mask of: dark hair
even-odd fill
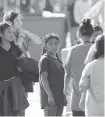
[[[88,19],[84,19],[80,25],[78,31],[79,32],[81,36],[89,36],[90,37],[93,33],[93,27],[91,23],[90,19],[86,18]]]
[[[5,13],[3,17],[3,21],[10,23],[12,23],[13,25],[15,18],[20,14],[14,11],[9,11]]]
[[[100,57],[104,57],[104,45],[105,35],[100,35],[96,38],[95,45],[96,51],[94,53],[94,59],[98,59]]]
[[[59,41],[60,41],[59,38],[59,36],[58,35],[54,33],[49,33],[51,34],[47,34],[44,38],[43,40],[44,42],[42,50],[42,56],[46,51],[45,46],[48,42],[50,39],[54,38]],[[56,55],[56,56],[58,60],[62,63],[58,56],[57,52]]]
[[[5,22],[1,22],[0,25],[0,33],[3,34],[4,34],[4,32],[6,28],[10,27],[10,25],[9,24]]]
[[[4,34],[5,29],[11,26],[9,24],[5,22],[1,22],[0,25],[0,33],[3,34]],[[2,36],[0,36],[0,44],[2,41]]]
[[[102,31],[103,33],[103,29],[101,28],[102,27],[98,25],[94,25],[93,28],[94,33],[96,31]]]

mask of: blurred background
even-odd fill
[[[30,14],[41,15],[43,11],[46,11],[44,10],[51,12],[65,12],[65,7],[67,0],[0,0],[0,12],[2,13],[3,11],[12,10],[16,10],[22,13],[28,15],[26,14]]]
[[[61,48],[68,47],[77,44],[77,35],[76,35],[78,27],[82,20],[87,17],[91,19],[93,24],[97,24],[96,23],[102,26],[103,29],[104,27],[104,4],[105,0],[0,0],[0,17],[2,18],[4,12],[8,11],[9,10],[15,10],[20,13],[24,16],[23,23],[23,27],[30,30],[31,31],[35,31],[33,32],[40,35],[42,39],[46,33],[54,32],[57,33],[61,36],[61,40],[63,41],[63,46],[61,41]],[[53,27],[57,27],[58,26],[58,28],[57,29]],[[42,26],[43,28],[41,32],[41,30]],[[35,27],[32,26],[35,24]],[[61,25],[60,28],[58,25]],[[28,25],[30,22],[30,26]],[[45,32],[42,31],[46,30]],[[68,43],[65,42],[69,41],[68,42]],[[48,21],[47,23],[45,22]],[[40,25],[39,23],[40,21]],[[58,31],[59,30],[61,31]]]

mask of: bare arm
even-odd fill
[[[71,77],[70,79],[70,74],[66,73],[65,73],[64,86],[64,94],[67,95],[68,93],[68,92],[70,81]]]
[[[70,85],[71,77],[71,51],[66,65],[65,66],[65,73],[64,86],[64,94],[67,95],[68,95],[69,83]]]
[[[41,44],[41,40],[39,36],[34,34],[31,32],[27,30],[23,29],[22,29],[24,33],[25,34],[34,42],[37,44]]]
[[[42,83],[43,87],[44,88],[46,93],[47,93],[48,97],[52,97],[53,95],[50,88],[49,83],[47,79],[48,75],[48,73],[46,71],[42,73],[41,78]]]
[[[44,89],[47,94],[48,98],[48,104],[51,105],[55,105],[55,101],[52,93],[50,88],[49,83],[47,79],[48,75],[49,74],[45,71],[46,72],[42,72],[41,77],[41,81]]]

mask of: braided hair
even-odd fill
[[[55,39],[59,42],[60,40],[59,41],[59,36],[57,34],[53,33],[50,33],[48,34],[44,37],[43,42],[44,42],[42,48],[42,55],[46,53],[46,49],[45,46],[48,42],[50,40],[54,38]],[[56,56],[58,60],[62,63],[57,53],[56,52]]]

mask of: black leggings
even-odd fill
[[[75,116],[85,116],[85,112],[83,111],[78,111],[72,110],[72,115]]]

